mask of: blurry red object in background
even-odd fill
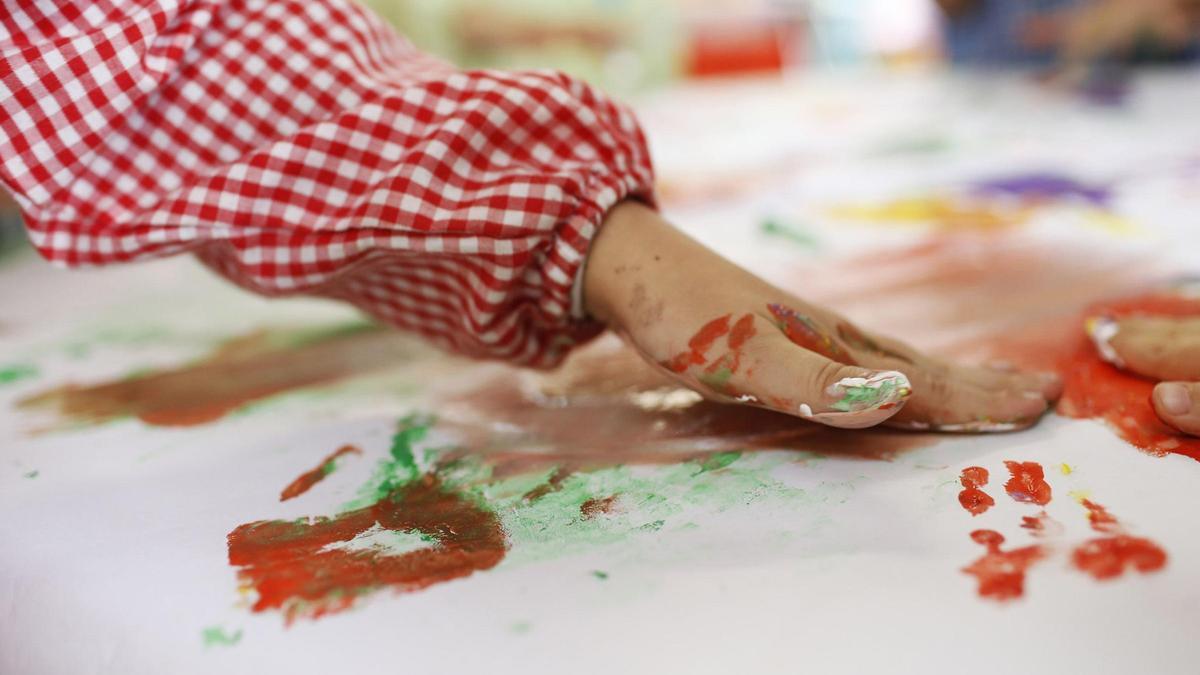
[[[685,73],[690,77],[699,77],[769,72],[781,72],[786,68],[797,64],[803,40],[803,24],[794,18],[784,17],[765,17],[754,19],[743,17],[706,18],[705,21],[693,22],[688,32],[685,67]]]

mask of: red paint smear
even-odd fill
[[[804,348],[844,364],[851,365],[857,364],[847,351],[830,336],[818,331],[811,322],[790,308],[777,304],[769,304],[768,309],[779,323],[779,327],[790,341]]]
[[[1028,340],[1015,337],[1002,341],[995,353],[1027,366],[1055,368],[1064,379],[1064,392],[1056,411],[1066,417],[1103,419],[1127,442],[1153,455],[1179,454],[1200,461],[1200,438],[1188,436],[1162,422],[1154,411],[1151,396],[1155,382],[1120,370],[1101,360],[1089,339],[1083,334],[1082,317],[1104,315],[1116,318],[1131,316],[1200,317],[1200,300],[1168,295],[1149,295],[1091,305],[1082,315],[1071,320],[1069,336],[1063,338],[1061,330],[1040,329]]]
[[[750,338],[757,334],[754,325],[754,316],[751,314],[746,314],[739,319],[737,323],[733,326],[728,339],[728,345],[731,350],[740,350]]]
[[[706,362],[705,354],[718,338],[729,333],[729,322],[732,315],[726,315],[713,320],[706,324],[690,339],[688,344],[690,351],[681,353],[676,356],[668,362],[667,367],[674,372],[679,373],[685,372],[691,365],[701,365]]]
[[[348,454],[362,454],[361,450],[354,446],[346,445],[326,457],[319,465],[298,477],[283,490],[280,496],[280,501],[286,501],[305,493],[332,472],[337,459]]]
[[[1168,556],[1159,545],[1147,538],[1135,537],[1125,533],[1117,518],[1101,505],[1086,499],[1081,502],[1088,511],[1088,519],[1093,530],[1114,535],[1089,540],[1075,549],[1072,555],[1072,561],[1077,568],[1098,580],[1120,577],[1129,567],[1145,574],[1164,568]]]
[[[612,511],[617,495],[611,495],[607,497],[590,499],[581,504],[580,509],[581,515],[586,519],[592,519],[600,515],[608,514]]]
[[[1089,512],[1088,517],[1092,528],[1097,531],[1102,532],[1116,532],[1119,528],[1119,522],[1105,507],[1089,500],[1085,499],[1081,503]]]
[[[1005,484],[1005,490],[1014,500],[1020,502],[1033,503],[1044,506],[1052,500],[1052,489],[1044,479],[1044,473],[1041,465],[1035,462],[1022,462],[1004,461],[1012,477]]]
[[[978,582],[979,596],[1005,602],[1023,595],[1026,572],[1035,563],[1044,558],[1046,553],[1040,545],[1032,545],[1004,552],[1000,547],[1005,540],[1001,534],[993,530],[976,530],[970,535],[973,540],[987,547],[987,553],[962,571],[975,577]]]
[[[1077,568],[1098,580],[1112,579],[1121,576],[1128,567],[1143,573],[1157,571],[1165,566],[1167,558],[1165,551],[1151,540],[1127,535],[1118,535],[1113,537],[1091,539],[1075,549],[1072,556],[1073,562]]]
[[[989,475],[987,470],[981,467],[968,467],[963,469],[960,479],[960,483],[964,488],[959,494],[958,498],[961,505],[974,516],[982,514],[995,504],[994,499],[979,488],[987,484]]]
[[[497,516],[458,494],[444,489],[435,477],[430,476],[398,489],[377,504],[329,519],[321,518],[297,521],[259,521],[241,525],[228,535],[229,562],[241,568],[238,574],[243,585],[254,589],[258,596],[252,611],[282,610],[289,622],[299,615],[314,618],[350,607],[355,598],[379,587],[390,586],[402,591],[413,591],[495,567],[506,555],[506,539]],[[396,532],[419,532],[437,539],[433,547],[392,555],[378,550],[326,549],[329,545],[348,542],[376,525]]]
[[[1034,516],[1022,516],[1021,528],[1030,531],[1031,535],[1037,537],[1046,537],[1050,535],[1061,535],[1063,531],[1062,525],[1049,516],[1045,510]]]

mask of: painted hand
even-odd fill
[[[840,316],[807,303],[771,285],[688,238],[645,207],[630,202],[615,209],[592,247],[584,280],[585,305],[590,314],[621,333],[647,359],[708,398],[777,410],[835,427],[862,428],[884,423],[905,428],[951,431],[1005,431],[1029,426],[1038,420],[1062,388],[1056,376],[1024,374],[958,366],[926,356],[900,342],[862,331]]]
[[[1200,319],[1132,317],[1117,319],[1094,317],[1087,321],[1086,328],[1103,359],[1122,369],[1160,381],[1153,391],[1152,401],[1158,416],[1166,423],[1185,433],[1200,436]]]

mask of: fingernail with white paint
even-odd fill
[[[870,372],[864,377],[843,378],[827,387],[825,393],[833,401],[825,405],[831,411],[814,414],[810,406],[802,404],[799,409],[800,415],[809,419],[842,428],[862,428],[875,425],[892,416],[912,393],[911,383],[905,374],[895,371]]]
[[[1118,322],[1107,316],[1095,316],[1085,319],[1085,329],[1103,360],[1116,366],[1123,367],[1124,363],[1111,344],[1113,339],[1117,335],[1119,328]]]

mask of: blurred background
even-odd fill
[[[868,83],[880,80],[861,76],[863,72],[891,74],[912,81],[912,73],[1024,69],[1039,77],[1063,75],[1072,85],[1091,92],[1096,100],[1120,100],[1129,64],[1189,64],[1196,58],[1200,0],[362,0],[421,48],[468,68],[556,68],[584,78],[642,109],[640,102],[699,83],[821,77]],[[24,243],[14,203],[0,193],[0,257]]]

